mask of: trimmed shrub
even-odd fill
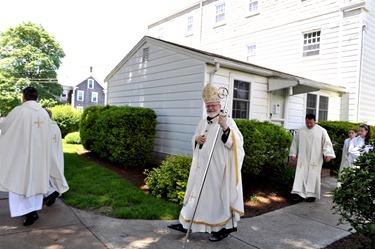
[[[101,127],[95,126],[95,124],[101,113],[105,110],[109,108],[109,106],[90,106],[86,108],[85,108],[82,114],[79,124],[79,128],[81,140],[82,145],[87,149],[91,151],[92,145],[96,139],[96,135],[99,131]]]
[[[101,157],[106,159],[113,163],[123,167],[127,167],[142,166],[151,160],[153,152],[155,138],[156,116],[155,112],[151,109],[147,108],[124,106],[108,106],[104,107],[97,107],[87,108],[83,114],[80,125],[81,140],[85,148],[89,149]]]
[[[340,223],[349,222],[352,228],[348,230],[355,229],[357,233],[366,237],[369,239],[369,244],[366,248],[375,248],[375,150],[371,150],[367,153],[365,153],[358,157],[354,164],[358,167],[343,169],[339,176],[338,180],[342,185],[333,190],[333,196],[334,208],[341,216]],[[372,140],[371,144],[375,149],[375,142]]]
[[[69,105],[60,105],[50,108],[50,109],[52,113],[52,119],[57,123],[61,130],[62,135],[63,139],[67,133],[78,131],[79,127],[79,122],[81,117],[81,113],[80,111],[73,108]]]
[[[345,139],[348,138],[348,133],[349,129],[354,128],[357,130],[360,123],[356,123],[345,121],[320,121],[322,122],[318,122],[318,124],[326,129],[329,135],[332,142],[336,157],[336,159],[328,163],[324,163],[323,166],[325,168],[329,168],[336,172],[338,171],[340,166],[342,155],[342,150],[344,143]]]
[[[147,170],[144,172],[146,175],[145,181],[152,195],[161,198],[165,198],[172,202],[177,203],[181,205],[183,204],[184,196],[188,179],[192,159],[190,155],[178,155],[176,156],[169,156],[162,162],[160,167],[151,169],[151,171]]]
[[[71,132],[73,133],[68,133],[65,137],[65,142],[68,144],[81,144],[81,140],[79,132]]]
[[[243,173],[249,174],[252,176],[256,176],[265,171],[281,170],[279,168],[284,166],[284,162],[288,155],[292,139],[291,134],[282,127],[266,121],[263,122],[254,120],[236,120],[236,123],[243,136],[244,142],[244,149],[246,154],[244,160],[242,168]]]

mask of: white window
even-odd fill
[[[94,80],[92,79],[88,79],[87,82],[87,88],[89,89],[93,89],[94,87]]]
[[[304,33],[303,36],[303,57],[313,56],[315,55],[319,55],[320,51],[320,47],[321,31],[312,31],[314,32]]]
[[[249,13],[252,13],[259,12],[259,1],[257,0],[249,0]]]
[[[190,33],[193,31],[193,16],[191,15],[192,16],[188,16],[187,19],[187,32]]]
[[[255,56],[256,48],[256,44],[251,44],[247,45],[247,59],[248,63],[250,61],[250,57],[251,57]]]
[[[67,98],[68,91],[65,89],[64,89],[61,95],[61,98]]]
[[[82,112],[83,112],[83,108],[84,110],[83,106],[76,106],[76,109]]]
[[[216,24],[220,24],[225,22],[225,3],[221,3],[217,5],[216,4],[216,9],[215,22]]]
[[[77,101],[84,101],[84,91],[78,90],[77,93]]]
[[[306,113],[307,114],[315,114],[316,116],[316,121],[326,121],[328,118],[328,108],[329,98],[325,96],[323,96],[312,94],[307,94]]]
[[[250,82],[247,82],[238,80],[234,80],[233,102],[233,106],[232,115],[233,118],[245,119],[249,119],[250,105]]]
[[[91,95],[91,102],[98,102],[98,92],[92,92]]]

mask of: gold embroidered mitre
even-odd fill
[[[203,101],[207,104],[207,103],[216,102],[220,102],[220,98],[218,93],[219,93],[217,88],[210,83],[208,83],[204,88],[202,92],[202,97]]]

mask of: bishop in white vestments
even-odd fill
[[[11,111],[0,125],[1,132],[0,141],[0,191],[9,192],[9,204],[11,217],[27,215],[23,225],[31,225],[39,218],[36,211],[42,209],[43,195],[48,191],[51,140],[50,135],[50,120],[46,111],[36,101],[38,97],[38,91],[33,87],[26,87],[23,91],[23,104],[15,108]]]
[[[309,202],[313,202],[316,198],[320,199],[321,179],[321,173],[323,161],[328,162],[335,157],[335,155],[331,141],[327,132],[324,128],[315,123],[315,114],[307,114],[305,119],[306,127],[299,129],[293,140],[290,150],[290,156],[292,161],[297,160],[295,177],[292,192],[294,194],[301,200],[305,199]]]
[[[220,110],[221,106],[217,88],[210,84],[208,84],[203,91],[203,99],[206,104],[206,109],[208,117],[201,120],[196,129],[195,134],[192,139],[193,158],[184,199],[183,207],[180,213],[179,224],[169,226],[169,227],[186,233],[192,221],[191,232],[203,232],[211,233],[210,241],[218,241],[228,236],[230,232],[237,231],[237,223],[244,212],[243,194],[242,187],[241,169],[244,156],[243,141],[242,135],[233,119],[220,115]],[[209,160],[210,152],[214,147],[212,156],[207,173],[203,188],[202,185],[205,171]],[[201,195],[198,203],[199,192],[201,191]],[[196,214],[192,216],[196,207]],[[215,142],[217,132],[219,135]]]

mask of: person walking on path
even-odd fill
[[[316,119],[314,114],[307,114],[305,118],[305,124],[306,126],[298,130],[293,139],[289,155],[292,161],[296,161],[297,159],[295,177],[292,190],[293,198],[296,202],[301,201],[305,199],[308,202],[314,202],[316,198],[320,199],[321,181],[321,173],[323,162],[328,162],[335,158],[335,154],[333,148],[332,143],[326,130],[322,127],[316,124]]]
[[[64,193],[69,190],[68,184],[64,175],[64,157],[62,145],[62,138],[61,131],[57,123],[52,120],[52,113],[50,109],[45,109],[49,115],[51,122],[51,162],[50,171],[49,188],[48,192],[43,196],[45,196],[44,200],[46,201],[46,206],[52,206],[55,202],[56,198],[60,196]]]
[[[237,223],[244,212],[243,194],[242,187],[241,169],[244,156],[243,141],[242,135],[233,119],[220,115],[221,110],[220,99],[218,96],[218,89],[211,84],[207,84],[203,91],[202,97],[206,105],[207,116],[200,121],[192,138],[193,158],[182,208],[179,219],[180,224],[174,224],[167,227],[186,233],[191,221],[191,232],[211,233],[210,241],[219,241],[227,237],[230,232],[237,231]],[[202,182],[212,147],[213,152],[203,189]],[[219,128],[219,136],[215,144],[215,135]],[[199,202],[197,202],[200,191],[201,191]],[[196,212],[194,218],[193,215],[196,207]]]
[[[0,139],[0,191],[9,192],[9,204],[11,217],[26,215],[23,225],[27,226],[33,224],[39,217],[36,211],[42,209],[43,198],[43,194],[47,193],[48,187],[50,161],[51,138],[50,134],[51,124],[50,119],[47,113],[37,101],[38,96],[38,92],[36,88],[30,86],[23,89],[23,104],[14,108],[0,125],[1,134]]]

